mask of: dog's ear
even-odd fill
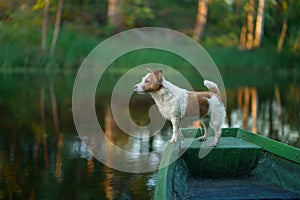
[[[146,71],[150,73],[154,73],[153,72],[150,68],[146,68]]]
[[[154,73],[156,78],[157,78],[159,83],[162,83],[163,78],[162,74],[162,70],[156,70]]]

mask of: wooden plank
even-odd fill
[[[246,141],[251,142],[260,146],[266,151],[282,157],[286,159],[297,163],[300,164],[300,149],[296,148],[280,142],[274,140],[257,134],[254,134],[245,130],[241,129],[239,129],[236,136]]]
[[[199,137],[203,135],[205,130],[204,129],[196,128],[182,128],[180,129],[182,133],[184,138],[195,138]],[[226,128],[222,129],[222,137],[236,137],[237,133],[237,131],[240,129],[238,128]]]
[[[250,174],[251,172],[256,166],[261,156],[261,147],[255,144],[245,141],[240,138],[232,137],[222,137],[218,146],[213,148],[208,146],[204,146],[202,141],[200,142],[193,138],[187,138],[182,145],[182,149],[186,149],[186,150],[182,157],[185,160],[192,175],[198,177],[216,178],[233,177],[244,176]],[[207,149],[210,151],[207,155],[202,158],[199,157],[200,150],[204,150]],[[210,136],[207,141],[211,141],[214,139]],[[189,145],[185,147],[185,141]],[[193,140],[192,142],[188,140]]]
[[[179,153],[179,142],[178,142],[174,144],[168,144],[163,154],[160,165],[157,177],[155,193],[154,195],[156,200],[157,199],[172,199],[173,192],[172,189],[172,182],[174,174],[175,167],[176,161],[175,163],[177,157]]]
[[[283,190],[275,186],[271,186],[246,179],[201,179],[201,182],[197,179],[191,178],[187,181],[189,181],[189,194],[187,195],[189,200],[214,200],[218,199],[223,200],[239,200],[244,199],[248,200],[267,199],[298,199],[300,198],[299,194]]]
[[[274,154],[282,157],[286,159],[297,163],[300,164],[300,149],[296,148],[275,140],[262,136],[258,134],[254,134],[248,131],[238,128],[225,128],[223,129],[222,130],[222,137],[238,137],[246,141],[251,142],[260,146],[262,146],[263,150],[267,151]],[[203,131],[203,130],[198,129],[194,128],[182,128],[181,130],[185,138],[194,137],[198,137],[202,135]]]

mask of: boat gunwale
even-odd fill
[[[253,143],[260,146],[265,151],[293,162],[300,165],[300,149],[296,148],[272,139],[268,138],[264,136],[249,132],[240,128],[223,128],[222,131],[222,137],[235,137],[240,138],[245,141]],[[166,167],[165,163],[170,161],[174,155],[174,152],[178,152],[178,149],[180,149],[180,145],[177,144],[181,142],[177,142],[176,144],[168,144],[163,155],[161,162],[164,167],[160,167],[158,172],[156,185],[154,193],[154,199],[170,199],[171,195],[172,195],[171,191],[167,191],[170,184],[169,178],[174,174],[176,161],[167,166]],[[190,136],[194,137],[198,137],[202,131],[198,128],[182,128],[181,131],[185,138]]]
[[[265,151],[269,152],[276,155],[288,160],[292,161],[298,164],[300,164],[300,149],[297,148],[289,145],[261,135],[254,133],[248,131],[240,128],[226,128],[222,129],[222,137],[234,137],[239,138],[245,141],[250,142],[259,146]],[[198,128],[182,128],[181,130],[183,134],[183,135],[188,137],[192,136],[196,137],[201,136],[202,131]]]

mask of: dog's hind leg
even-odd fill
[[[203,133],[203,135],[197,138],[199,142],[200,141],[206,141],[209,135],[211,128],[209,122],[209,118],[205,118],[201,120],[201,123],[203,127],[203,130],[201,130],[201,133]]]
[[[168,141],[171,143],[176,143],[178,138],[179,132],[180,118],[174,118],[170,120],[172,121],[171,122],[173,127],[173,133],[171,139]]]
[[[212,98],[211,103],[211,117],[210,126],[214,129],[215,135],[214,139],[213,140],[210,144],[210,146],[216,146],[220,143],[219,142],[221,135],[221,128],[224,122],[226,114],[223,104],[218,101],[217,98]]]
[[[210,133],[211,129],[210,122],[210,118],[206,117],[206,118],[201,119],[201,123],[203,126],[203,130],[201,130],[201,133],[203,133],[203,135],[197,138],[199,142],[200,141],[202,142],[206,141]]]
[[[214,127],[215,134],[214,139],[209,145],[214,147],[217,146],[218,146],[221,134],[221,129],[219,128],[220,129],[215,129]]]
[[[223,121],[220,117],[217,121],[213,116],[211,120],[210,127],[212,127],[214,129],[215,135],[213,141],[208,145],[213,146],[218,146],[221,135],[221,128]]]

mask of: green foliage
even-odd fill
[[[100,41],[90,35],[83,33],[78,34],[67,29],[63,29],[62,31],[61,29],[60,37],[57,46],[57,51],[55,55],[56,61],[58,66],[65,68],[75,68],[79,67],[82,62],[87,55]]]
[[[88,52],[104,39],[116,33],[114,28],[107,24],[107,0],[84,0],[64,1],[64,5],[61,32],[59,33],[55,55],[49,58],[47,49],[45,55],[41,55],[40,51],[42,16],[42,9],[34,10],[33,7],[38,4],[42,8],[43,0],[18,0],[10,1],[0,0],[0,11],[6,11],[0,14],[0,69],[17,68],[25,69],[30,68],[67,69],[73,69],[78,67]],[[207,23],[201,44],[210,50],[214,60],[223,68],[231,67],[246,68],[252,67],[259,68],[285,67],[289,68],[299,66],[298,61],[300,54],[300,25],[299,16],[300,1],[295,1],[288,17],[288,28],[282,54],[278,55],[275,51],[278,41],[289,1],[266,1],[264,34],[262,40],[262,48],[248,52],[237,50],[240,35],[242,22],[246,17],[244,9],[249,0],[230,1],[220,0],[208,0],[208,10]],[[128,0],[124,2],[123,11],[125,23],[125,27],[130,28],[146,26],[154,26],[170,28],[191,35],[193,30],[197,11],[197,0]],[[48,48],[52,37],[57,0],[51,0],[47,41]]]
[[[233,32],[229,32],[228,34],[216,35],[212,35],[209,37],[205,37],[203,41],[203,45],[204,43],[206,47],[214,47],[218,46],[223,47],[233,47],[238,46],[238,43],[239,39],[237,35]]]
[[[45,1],[43,0],[37,0],[36,4],[32,7],[34,9],[32,10],[37,10],[42,9],[45,5]]]
[[[151,24],[155,17],[149,5],[143,0],[130,0],[129,2],[124,5],[124,10],[123,10],[125,18],[124,22],[126,27],[131,28],[136,27],[147,26],[151,26]]]
[[[288,52],[284,52],[280,54],[277,54],[276,49],[272,49],[262,48],[249,51],[242,51],[232,47],[232,48],[225,47],[219,48],[211,47],[213,48],[208,48],[208,52],[214,61],[220,69],[239,69],[252,70],[250,69],[269,70],[286,69],[290,70],[295,69],[300,66],[297,63],[297,57],[292,55]]]
[[[0,21],[0,44],[2,48],[0,50],[0,69],[20,68],[24,70],[30,68],[63,68],[75,68],[79,66],[85,57],[99,42],[96,38],[84,33],[69,31],[67,27],[61,30],[59,37],[56,54],[52,57],[45,55],[41,55],[40,50],[40,35],[41,31],[39,26],[34,26],[28,27],[15,24],[12,26],[8,26]],[[48,42],[52,36],[49,30]]]
[[[153,12],[157,20],[154,20],[153,25],[154,26],[160,27],[164,27],[168,28],[182,31],[188,34],[190,34],[190,30],[192,30],[194,26],[196,15],[197,14],[197,0],[194,0],[196,3],[185,1],[179,0],[173,1],[175,0],[152,0],[151,3],[153,10]]]
[[[30,34],[28,28],[21,26],[17,23],[8,26],[4,23],[0,21],[0,38],[1,44],[0,55],[1,67],[4,68],[24,66],[25,64],[30,62],[34,54],[35,48],[34,40],[36,39],[34,35]]]

